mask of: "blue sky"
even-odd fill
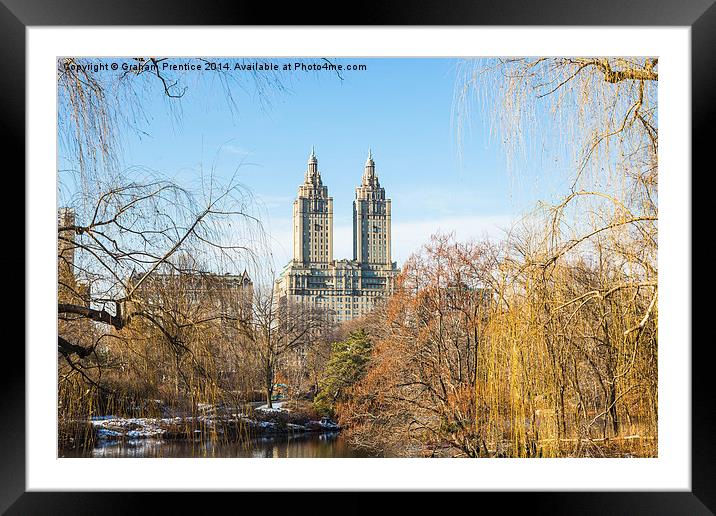
[[[533,207],[537,200],[550,194],[548,183],[535,164],[526,163],[518,181],[508,171],[502,145],[490,138],[489,121],[481,118],[484,109],[477,108],[472,114],[471,132],[463,140],[462,155],[458,155],[453,103],[459,61],[452,59],[333,59],[335,64],[367,64],[367,71],[342,71],[342,81],[332,72],[280,72],[286,91],[270,91],[267,97],[259,96],[247,79],[245,89],[232,88],[238,110],[232,113],[217,81],[188,77],[187,90],[179,106],[157,94],[149,97],[142,108],[147,120],[139,133],[128,131],[123,136],[125,154],[123,166],[146,166],[182,181],[190,181],[202,167],[228,177],[239,166],[239,180],[249,188],[264,206],[278,269],[291,257],[291,206],[304,173],[311,146],[315,146],[322,178],[334,200],[334,258],[352,258],[351,227],[352,203],[369,147],[373,153],[379,178],[393,204],[393,256],[400,264],[436,231],[455,231],[459,238],[499,237],[516,217]]]

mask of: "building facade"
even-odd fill
[[[73,228],[75,224],[75,214],[72,208],[63,207],[58,209],[58,266],[60,277],[64,274],[74,275],[75,259],[75,232]]]
[[[146,304],[145,308],[156,306],[160,310],[171,310],[178,317],[195,317],[202,314],[219,315],[226,317],[230,321],[251,319],[253,298],[253,283],[246,271],[241,274],[219,274],[199,271],[178,273],[174,271],[165,273],[154,272],[144,279],[135,293],[136,298]],[[129,288],[140,283],[144,275],[136,272],[129,278]],[[235,326],[235,322],[228,325]]]
[[[346,321],[366,314],[393,292],[395,279],[398,273],[397,264],[391,261],[391,200],[386,198],[384,189],[380,184],[375,169],[375,164],[370,151],[364,169],[360,184],[357,188],[353,208],[353,259],[333,260],[333,200],[328,194],[328,187],[323,185],[315,152],[312,151],[308,161],[308,167],[293,206],[293,258],[286,266],[277,281],[278,298],[299,302],[309,302],[332,313],[335,321]]]

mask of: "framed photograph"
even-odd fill
[[[652,5],[507,4],[359,9],[350,26],[296,12],[238,14],[228,3],[137,6],[24,3],[2,0],[4,126],[11,149],[25,148],[26,228],[26,348],[13,363],[26,365],[5,375],[2,506],[10,514],[133,511],[128,491],[461,491],[503,496],[566,513],[712,514],[714,446],[707,434],[713,409],[705,349],[691,340],[691,169],[706,157],[706,129],[712,118],[716,9],[709,1]]]

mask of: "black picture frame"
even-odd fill
[[[603,0],[596,2],[561,0],[527,1],[523,0],[455,1],[448,3],[439,0],[342,4],[340,10],[332,3],[293,3],[277,8],[277,4],[220,0],[207,0],[201,3],[190,0],[126,0],[119,2],[108,0],[0,0],[0,127],[4,157],[18,157],[11,171],[6,163],[6,179],[16,179],[15,191],[25,191],[24,169],[26,95],[25,73],[26,29],[33,26],[136,25],[328,25],[532,25],[687,26],[691,28],[692,170],[711,171],[709,129],[716,112],[713,92],[716,81],[716,0]],[[692,367],[692,490],[688,492],[574,492],[482,493],[469,495],[480,498],[480,505],[495,501],[487,499],[509,497],[511,510],[520,505],[554,514],[713,514],[716,509],[716,459],[714,439],[710,434],[715,408],[708,356],[708,339],[691,345]],[[0,376],[0,510],[12,514],[98,514],[136,512],[148,507],[145,493],[25,492],[25,354],[16,337],[5,337],[4,370]],[[6,270],[25,268],[24,244],[1,258]],[[163,513],[186,506],[185,492],[162,497]],[[4,314],[17,313],[18,299],[4,296]],[[291,505],[307,503],[308,492],[291,494]],[[407,502],[417,507],[425,505],[423,494],[413,494]],[[351,511],[360,510],[362,503],[351,503]],[[27,305],[26,324],[33,308]]]

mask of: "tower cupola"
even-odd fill
[[[312,147],[310,155],[308,161],[308,167],[305,176],[305,183],[309,184],[318,185],[322,185],[320,174],[318,170],[318,163],[317,158],[315,154],[315,149]]]
[[[372,157],[372,152],[370,148],[369,150],[368,156],[365,164],[363,177],[362,178],[362,184],[365,186],[373,186],[378,187],[380,186],[375,171],[375,163]]]

